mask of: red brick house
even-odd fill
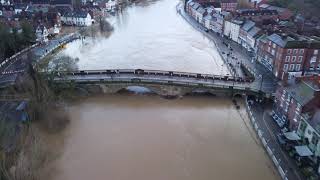
[[[293,12],[286,8],[276,7],[278,6],[272,6],[268,4],[261,4],[260,6],[259,4],[259,9],[261,9],[276,10],[279,14],[279,19],[282,20],[288,20],[292,18],[293,14]]]
[[[257,22],[263,21],[266,20],[271,20],[276,21],[280,18],[279,17],[278,11],[274,10],[270,10],[266,9],[262,10],[256,9],[238,9],[236,12],[236,16]]]
[[[297,130],[299,124],[301,120],[301,116],[311,116],[317,111],[320,106],[320,87],[319,81],[310,80],[306,81],[303,80],[296,83],[290,84],[286,86],[283,84],[279,85],[276,91],[276,93],[273,110],[277,116],[285,121],[287,126],[291,130]]]
[[[319,64],[319,60],[318,51],[320,48],[320,41],[306,37],[297,35],[277,34],[275,33],[271,35],[266,37],[263,41],[259,43],[257,55],[257,60],[267,67],[278,78],[285,81],[290,80],[308,73],[310,70],[310,66],[313,71]]]
[[[224,11],[235,12],[237,9],[238,4],[237,0],[221,0],[221,10]]]

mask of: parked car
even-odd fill
[[[281,118],[276,114],[274,113],[275,112],[271,113],[271,115],[273,119],[277,124],[280,128],[283,128],[285,124],[286,120],[282,118]]]

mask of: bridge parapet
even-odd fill
[[[110,69],[108,70],[89,70],[71,71],[65,72],[67,71],[61,71],[57,73],[60,75],[65,75],[69,76],[75,75],[73,76],[84,75],[113,75],[122,74],[141,75],[145,75],[164,76],[177,77],[192,78],[205,79],[222,80],[226,81],[245,82],[253,82],[254,80],[253,78],[233,77],[235,76],[225,75],[218,75],[210,74],[196,73],[184,72],[172,71],[154,70],[134,69]]]
[[[264,94],[264,96],[269,96],[266,94],[271,94],[272,90],[267,90],[261,91],[259,85],[256,81],[237,78],[228,75],[224,76],[208,74],[203,74],[182,72],[168,71],[153,70],[131,69],[116,69],[112,70],[88,70],[64,72],[58,72],[57,76],[53,79],[57,83],[64,83],[73,82],[80,85],[103,85],[111,86],[117,84],[122,84],[123,86],[146,85],[173,86],[178,86],[182,88],[200,89],[204,89],[212,91],[218,91],[222,90],[226,92],[235,92],[243,94]]]

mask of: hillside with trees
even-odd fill
[[[270,0],[270,4],[273,5],[291,9],[292,11],[303,14],[306,17],[310,17],[314,16],[320,18],[320,0]]]
[[[20,28],[19,29],[15,28],[12,28],[8,25],[4,23],[0,23],[0,62],[6,58],[10,56],[35,42],[35,36],[32,25],[26,21],[22,21],[20,24]]]

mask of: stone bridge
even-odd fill
[[[162,96],[181,96],[190,93],[199,92],[216,94],[214,95],[222,94],[230,96],[241,95],[252,95],[269,98],[273,95],[274,88],[265,88],[261,89],[260,83],[253,79],[249,79],[238,77],[207,74],[167,71],[154,70],[132,69],[114,69],[110,70],[88,70],[65,72],[58,72],[54,79],[54,83],[63,84],[73,83],[78,88],[84,88],[90,92],[114,93],[131,86],[137,86],[144,87]]]

